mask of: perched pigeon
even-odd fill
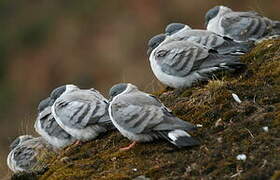
[[[162,138],[167,140],[173,144],[178,147],[194,146],[199,144],[197,140],[193,139],[187,131],[191,131],[196,129],[196,126],[188,122],[182,120],[173,115],[157,98],[149,94],[139,91],[136,86],[130,84],[122,83],[113,86],[110,90],[109,94],[110,98],[109,112],[111,120],[115,126],[120,132],[124,136],[135,142],[130,145],[122,150],[130,149],[136,142],[145,142],[154,140]]]
[[[256,12],[252,11],[244,12],[236,12],[227,7],[223,6],[216,6],[208,11],[206,14],[205,19],[207,27],[207,30],[212,31],[223,36],[226,36],[233,39],[238,41],[259,40],[265,37],[277,35],[280,35],[280,21],[274,21],[266,17],[262,16]]]
[[[202,45],[188,41],[177,41],[163,34],[154,37],[149,41],[148,46],[149,46],[148,53],[151,67],[154,74],[160,82],[170,87],[176,88],[191,87],[193,83],[202,80],[208,80],[213,74],[215,72],[219,70],[233,70],[244,67],[244,64],[241,63],[238,56],[225,55],[221,55],[203,47]]]
[[[53,104],[53,102],[49,97],[41,101],[38,107],[38,115],[34,126],[37,133],[41,135],[47,142],[56,148],[62,148],[73,143],[75,140],[74,138],[58,125],[53,116],[51,111],[51,107]]]
[[[27,135],[22,135],[15,139],[10,146],[11,150],[7,158],[7,163],[9,168],[14,172],[28,172],[32,170],[37,164],[37,156],[39,152],[40,148],[47,147],[46,142],[40,137],[35,138],[31,136]]]
[[[203,45],[205,48],[214,50],[218,52],[220,54],[225,54],[238,55],[246,53],[254,46],[254,42],[253,41],[243,42],[237,42],[231,39],[217,34],[211,31],[199,29],[192,29],[187,25],[179,23],[172,23],[166,26],[165,33],[175,40],[186,40]]]
[[[83,142],[96,138],[99,134],[105,132],[113,127],[108,112],[108,100],[101,95],[97,90],[93,89],[86,90],[84,89],[80,89],[74,85],[66,85],[56,88],[51,94],[51,100],[55,101],[52,107],[52,114],[57,122],[65,131],[71,135],[76,139]]]

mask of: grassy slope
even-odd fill
[[[280,40],[270,40],[262,43],[241,59],[249,66],[247,70],[237,75],[225,75],[223,79],[211,81],[207,84],[184,90],[179,90],[156,93],[162,101],[168,107],[179,117],[190,122],[204,125],[194,134],[201,142],[201,146],[188,149],[178,150],[164,141],[142,144],[138,144],[136,148],[126,152],[120,152],[118,148],[128,145],[129,141],[116,132],[109,133],[101,138],[78,147],[62,152],[60,158],[54,157],[47,170],[39,176],[41,180],[83,179],[91,177],[93,179],[129,179],[142,175],[155,179],[162,178],[187,179],[210,178],[220,179],[232,177],[246,179],[266,179],[272,177],[277,180],[280,176],[280,158],[279,154],[280,146]],[[247,160],[242,162],[235,159],[238,154],[247,154]],[[241,105],[233,100],[231,93],[236,93],[242,101]],[[268,126],[269,131],[265,132],[261,127]]]

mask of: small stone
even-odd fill
[[[70,162],[70,158],[66,156],[60,159],[60,161],[64,163]]]
[[[237,94],[233,93],[232,92],[232,96],[237,103],[241,103],[242,102],[238,96]]]
[[[220,143],[222,143],[222,137],[218,137],[220,138],[217,138],[217,141]]]
[[[236,159],[239,160],[245,161],[247,158],[248,157],[244,154],[240,154],[236,156]]]
[[[222,126],[223,126],[223,123],[221,118],[220,118],[216,121],[215,126],[215,127]]]
[[[203,125],[201,124],[196,124],[196,127],[199,128],[203,127]]]
[[[192,170],[190,166],[189,165],[186,169],[186,173],[190,173]]]
[[[266,126],[262,127],[262,129],[266,132],[270,131],[268,130],[270,129]]]
[[[131,169],[135,172],[137,172],[139,170],[136,168]]]

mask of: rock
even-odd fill
[[[244,154],[240,154],[236,156],[237,161],[238,160],[245,161],[247,158],[248,157]]]

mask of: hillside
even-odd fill
[[[201,142],[200,146],[192,148],[179,150],[164,141],[159,141],[151,143],[139,144],[134,148],[125,152],[120,152],[118,149],[127,145],[131,142],[116,132],[108,133],[101,138],[85,144],[79,147],[75,147],[61,152],[60,156],[53,156],[53,159],[48,159],[48,166],[42,170],[33,172],[32,174],[22,174],[14,175],[12,179],[38,179],[42,180],[107,179],[132,179],[139,176],[143,179],[147,178],[156,179],[199,179],[203,178],[210,179],[232,178],[253,179],[267,179],[271,178],[275,180],[280,178],[280,100],[280,40],[269,40],[261,43],[249,53],[242,57],[242,61],[248,65],[247,69],[233,75],[229,74],[217,75],[218,78],[207,83],[201,84],[189,89],[169,90],[153,93],[159,97],[166,106],[173,110],[174,114],[183,119],[202,126],[194,135]],[[232,93],[237,94],[242,102],[238,103],[232,98]],[[246,154],[246,160],[236,160],[238,154]]]

